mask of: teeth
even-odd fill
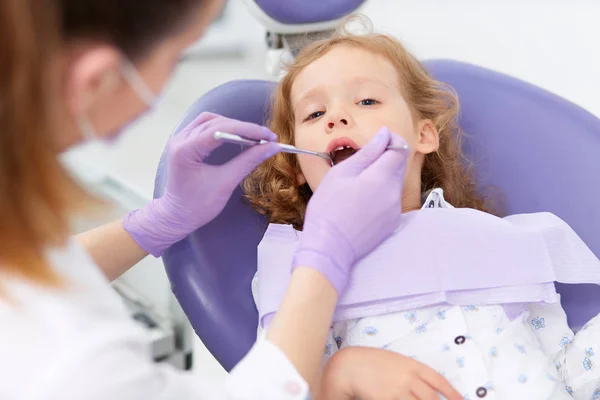
[[[334,150],[334,151],[338,151],[343,150],[351,147],[349,146],[341,146],[335,149]]]

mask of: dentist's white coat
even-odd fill
[[[15,278],[3,276],[0,299],[0,399],[7,400],[139,400],[256,399],[299,400],[308,398],[308,386],[281,351],[267,341],[259,341],[247,356],[232,372],[223,386],[217,386],[190,373],[177,370],[168,365],[156,364],[151,361],[149,342],[144,330],[131,319],[123,303],[99,269],[82,249],[72,242],[67,248],[49,252],[49,257],[57,271],[63,275],[68,289],[35,288],[30,284]]]

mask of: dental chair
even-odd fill
[[[460,127],[467,133],[463,151],[476,163],[478,173],[477,180],[481,188],[493,185],[503,194],[506,214],[529,213],[543,211],[552,212],[570,224],[596,255],[600,258],[600,156],[600,120],[577,106],[551,93],[506,75],[465,63],[447,60],[433,60],[423,63],[434,77],[453,86],[458,94],[461,105]],[[224,210],[216,219],[166,251],[163,258],[172,289],[199,337],[224,368],[229,371],[247,352],[255,341],[258,316],[252,297],[250,284],[257,267],[257,247],[269,223],[244,201],[242,191],[237,189]],[[316,32],[330,29],[338,23],[326,22],[353,11],[362,1],[339,1],[314,2],[314,7],[306,7],[306,1],[286,1],[286,11],[278,0],[254,0],[251,7],[262,8],[262,21],[270,28],[268,36],[274,45],[294,49],[291,41],[272,38],[303,31]],[[274,82],[243,80],[226,83],[205,94],[187,112],[174,131],[174,136],[201,112],[209,111],[233,118],[261,124],[266,124]],[[557,285],[572,328],[576,330],[600,311],[600,287],[591,285]],[[211,155],[208,163],[221,164],[239,154],[242,149],[226,143]],[[156,177],[155,197],[161,197],[165,185],[167,160],[163,154]],[[301,27],[295,31],[291,28],[295,23]],[[310,11],[310,16],[299,11]]]

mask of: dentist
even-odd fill
[[[168,142],[168,176],[165,195],[120,220],[70,239],[69,217],[87,210],[95,201],[69,177],[59,160],[60,153],[85,141],[113,139],[126,125],[150,107],[172,73],[182,50],[198,39],[222,6],[222,0],[1,0],[0,7],[0,399],[48,400],[163,399],[305,399],[310,387],[316,392],[323,346],[339,294],[354,263],[381,242],[399,225],[402,179],[406,153],[386,150],[388,143],[402,139],[384,129],[369,144],[349,160],[332,169],[309,204],[305,229],[311,232],[296,253],[293,278],[284,303],[265,339],[260,340],[220,387],[196,376],[151,361],[144,332],[133,323],[108,283],[149,254],[160,256],[164,250],[218,215],[234,189],[253,168],[279,151],[277,143],[253,147],[223,166],[209,166],[202,162],[218,145],[211,137],[216,130],[230,131],[252,139],[276,140],[275,134],[262,127],[205,113]],[[348,349],[323,372],[326,398],[405,398],[430,399],[439,391],[453,397],[454,393],[442,377],[422,365],[381,350]],[[382,374],[364,374],[357,365],[361,362],[382,370]]]

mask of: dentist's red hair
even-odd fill
[[[46,250],[65,244],[71,232],[71,216],[96,202],[71,177],[58,160],[60,151],[57,138],[63,132],[66,118],[64,88],[68,70],[66,53],[74,44],[91,41],[115,46],[135,61],[149,53],[157,43],[181,28],[190,10],[203,6],[209,0],[146,0],[141,8],[139,2],[129,1],[121,2],[101,0],[1,0],[0,5],[0,292],[4,276],[17,277],[37,284],[57,286],[62,282],[48,263]]]

